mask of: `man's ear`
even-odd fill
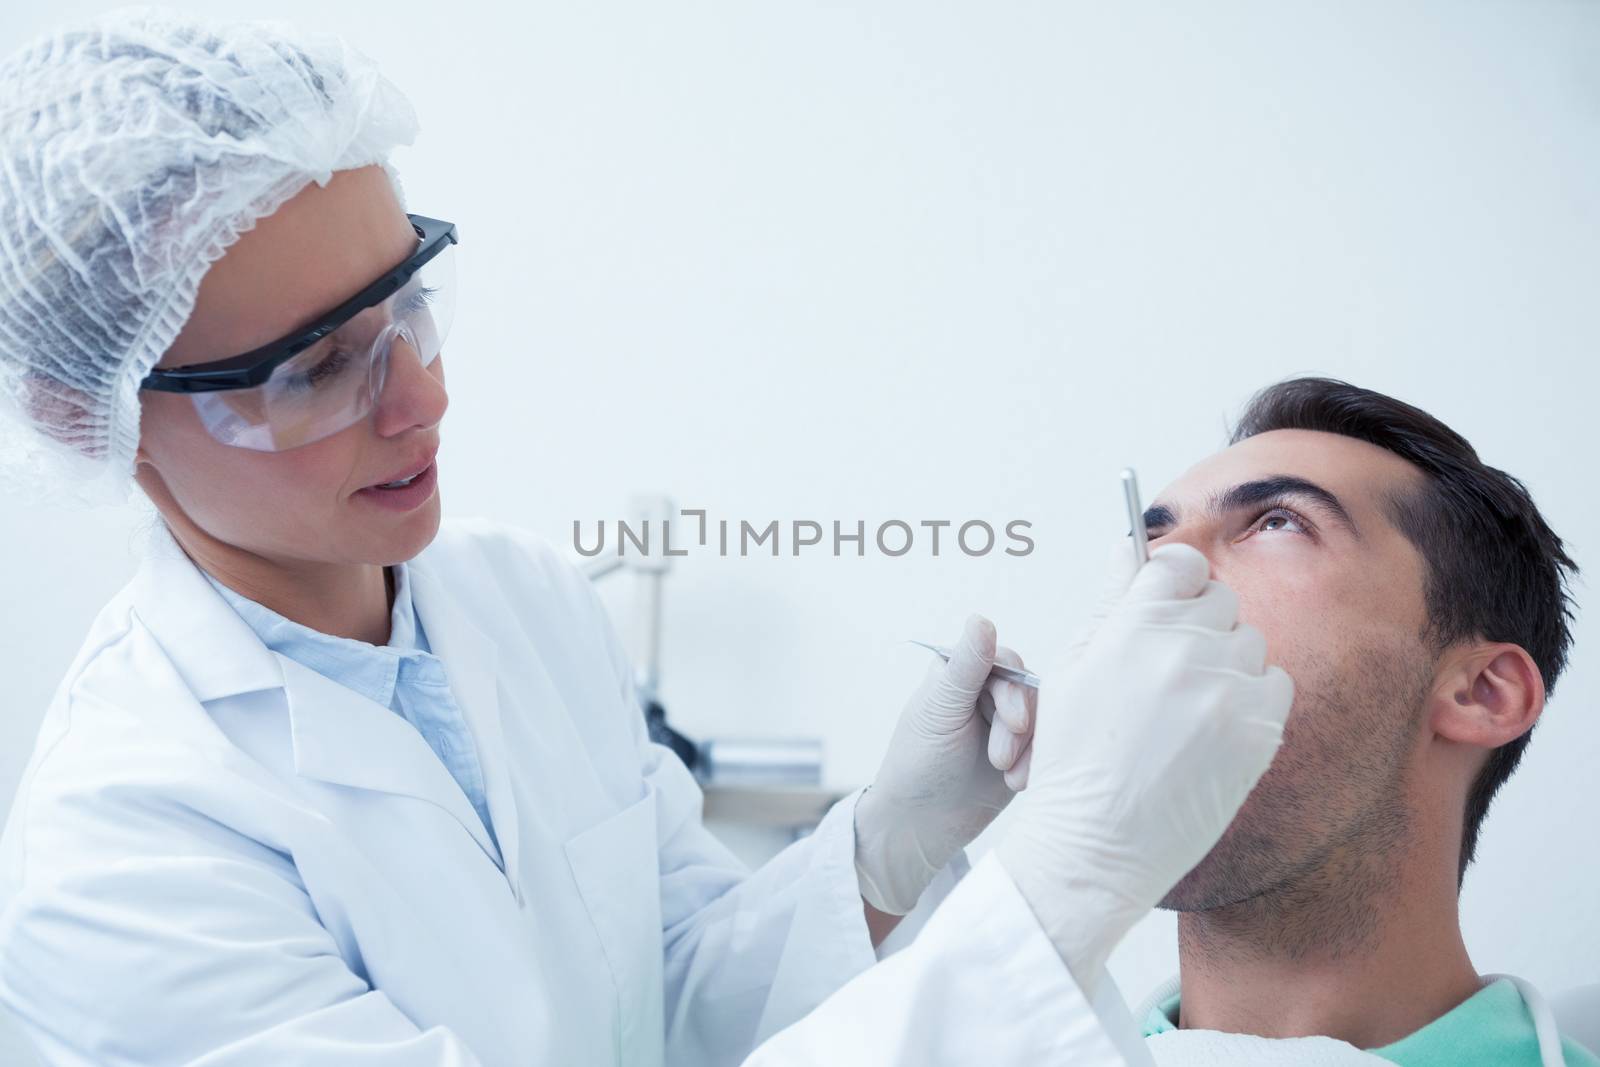
[[[1447,659],[1445,666],[1438,674],[1431,703],[1430,726],[1442,738],[1490,750],[1506,744],[1533,728],[1545,703],[1545,689],[1541,673],[1526,650],[1511,643],[1479,643],[1461,648]]]

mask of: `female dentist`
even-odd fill
[[[0,994],[52,1064],[712,1065],[741,1063],[759,1043],[827,1004],[756,1054],[770,1063],[964,1063],[974,1027],[936,1006],[958,1000],[991,1019],[981,1047],[1000,1062],[1136,1060],[1107,1025],[1103,960],[1118,937],[1216,839],[1277,746],[1288,682],[1253,656],[1197,553],[1170,550],[1115,574],[1096,637],[1060,665],[1063,705],[1119,708],[1120,725],[1057,722],[1034,739],[1032,696],[988,674],[994,662],[1021,663],[977,617],[908,702],[874,784],[831,809],[815,833],[751,874],[701,826],[699,790],[680,761],[645,736],[626,659],[588,582],[534,537],[484,521],[441,521],[436,457],[447,400],[441,351],[452,319],[458,234],[449,221],[406,212],[387,153],[416,132],[410,106],[367,60],[336,40],[263,23],[218,24],[141,9],[55,32],[0,64],[0,381],[11,474],[26,471],[43,494],[124,500],[134,481],[161,516],[137,575],[98,615],[47,712],[0,845]],[[1031,775],[1035,787],[998,857],[979,865],[894,965],[873,969],[876,944]]]

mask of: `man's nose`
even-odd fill
[[[1216,575],[1217,561],[1215,533],[1201,524],[1188,523],[1176,526],[1162,532],[1157,536],[1152,536],[1149,543],[1152,550],[1161,545],[1180,543],[1186,544],[1194,548],[1207,558],[1211,565],[1213,576]]]

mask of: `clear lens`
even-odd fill
[[[454,246],[450,245],[416,272],[401,289],[380,304],[367,308],[313,345],[276,368],[266,383],[251,389],[192,394],[195,408],[211,434],[225,444],[262,451],[282,451],[319,440],[354,424],[370,412],[387,376],[387,362],[397,339],[427,367],[437,358],[453,318],[455,290]]]

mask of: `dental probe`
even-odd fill
[[[1028,671],[997,663],[992,666],[990,674],[1036,689],[1040,687],[1041,681],[1037,676]],[[953,651],[947,646],[940,646],[909,638],[910,643],[918,645],[935,653],[948,663]]]
[[[1130,526],[1133,549],[1137,561],[1140,566],[1149,561],[1148,534],[1138,489],[1136,474],[1132,468],[1125,468],[1121,473],[1121,477]]]

